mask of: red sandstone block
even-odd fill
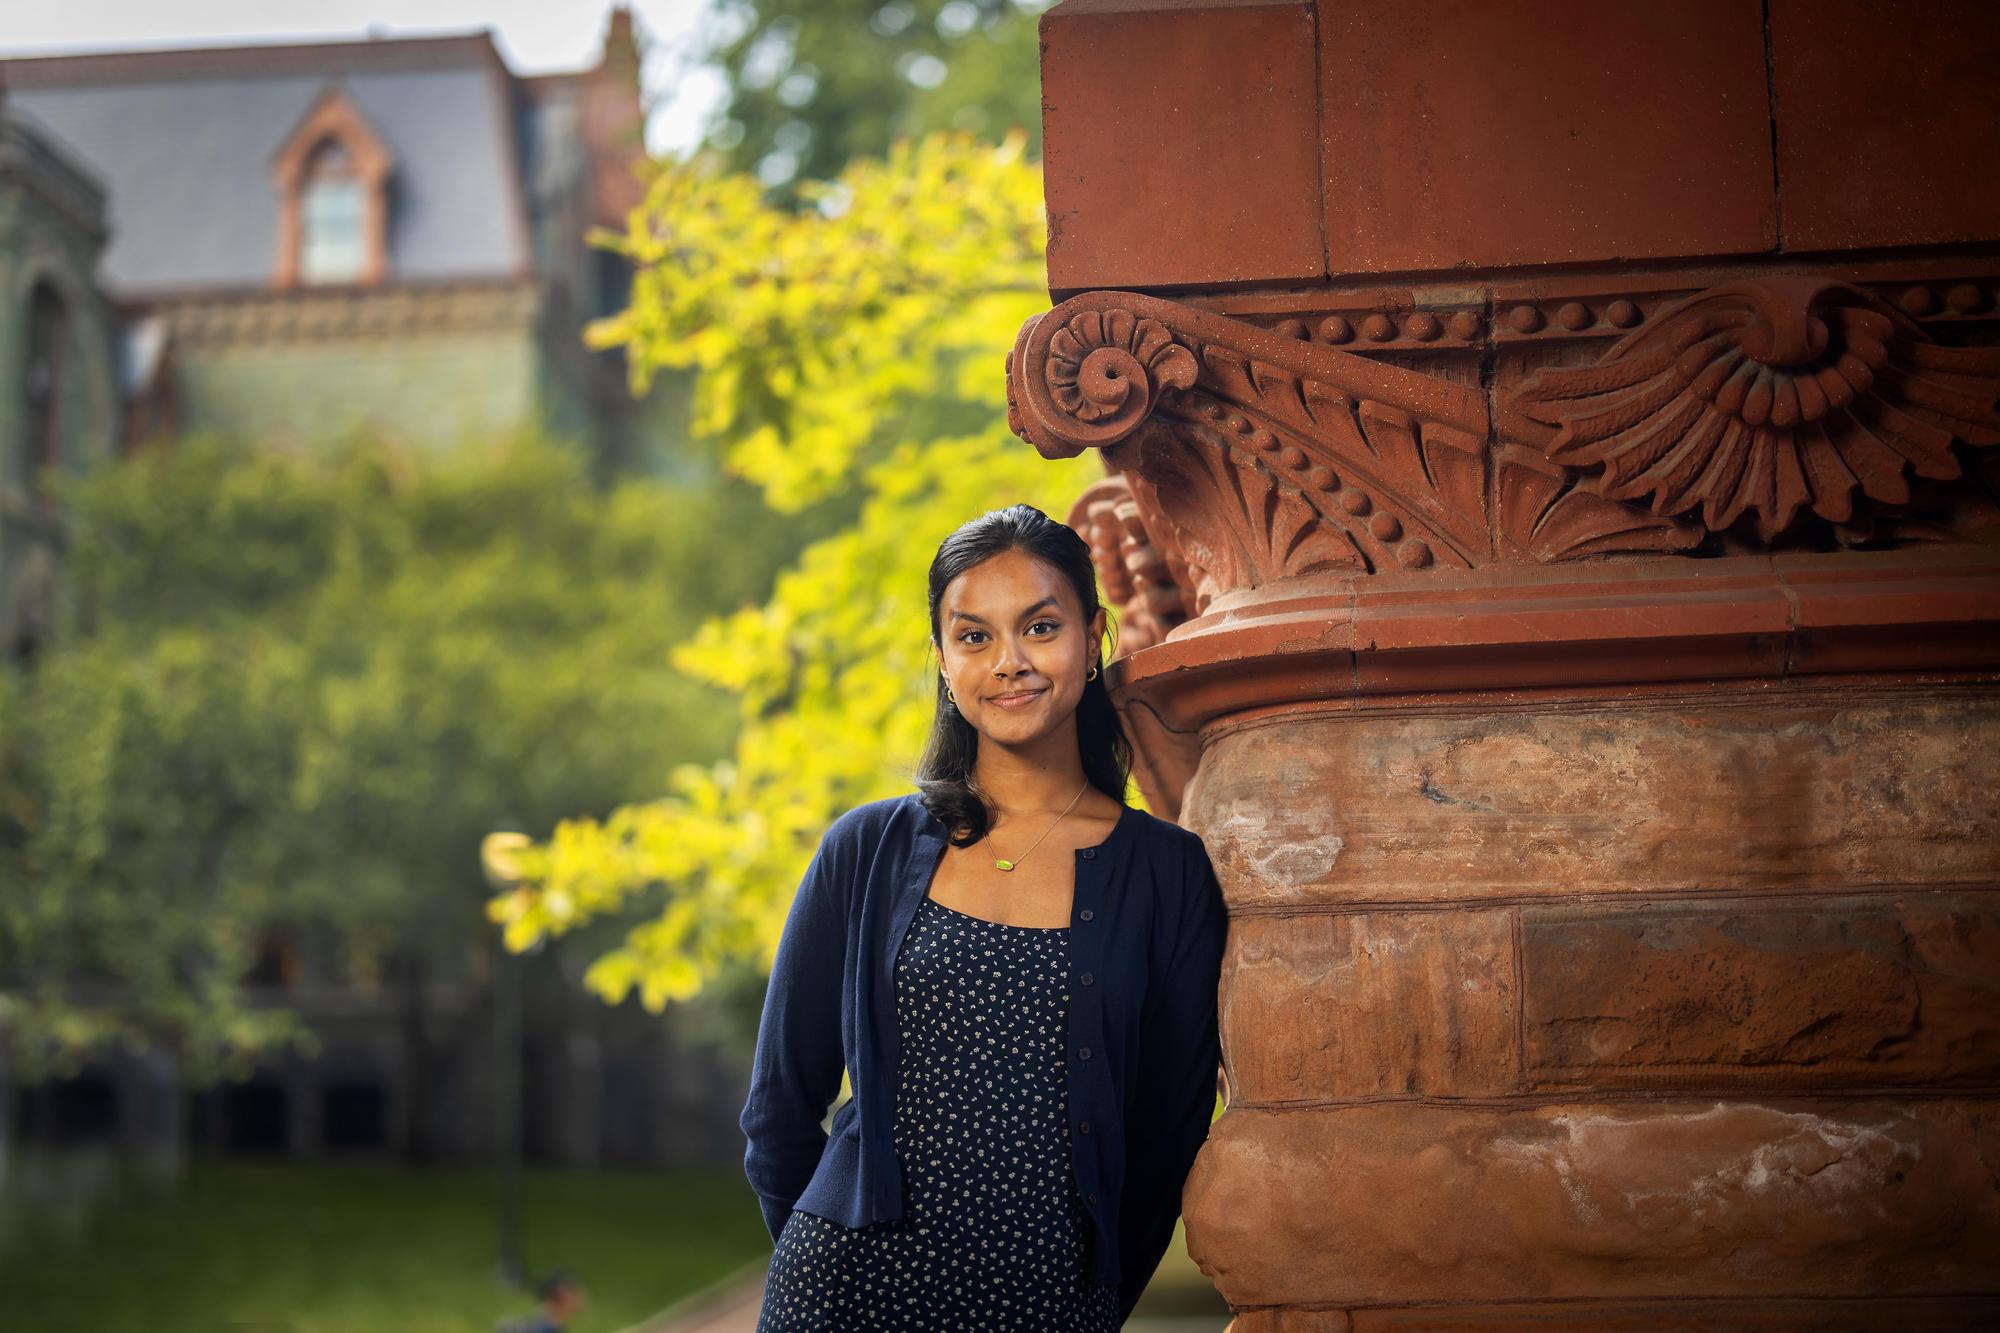
[[[1277,1111],[1231,1108],[1211,1131],[1183,1193],[1189,1252],[1232,1306],[1361,1306],[1560,1299],[1924,1296],[1990,1291],[2000,1247],[2000,1201],[1991,1164],[2000,1153],[2000,1109],[1987,1099],[1786,1099],[1779,1105],[1703,1100],[1600,1102],[1513,1109],[1408,1103]]]
[[[2000,152],[2000,10],[1988,0],[1770,0],[1773,89],[1785,249],[1810,250],[1988,240],[2000,235],[2000,177],[1992,168]]]
[[[1355,1311],[1349,1326],[1358,1333],[1471,1333],[1494,1330],[1533,1329],[1540,1333],[1738,1333],[1887,1333],[1891,1330],[1922,1330],[1926,1333],[1988,1333],[2000,1324],[2000,1296],[1967,1297],[1822,1299],[1777,1297],[1754,1300],[1633,1300],[1457,1306],[1428,1306]]]
[[[1803,893],[1878,885],[1958,887],[1993,882],[2000,855],[2000,700],[1962,691],[1785,690],[1745,699],[1538,703],[1472,712],[1408,710],[1266,719],[1254,728],[1222,731],[1208,741],[1200,772],[1187,790],[1183,818],[1202,835],[1238,913],[1270,905],[1432,902],[1689,889]]]
[[[1223,979],[1221,1025],[1232,1083],[1231,1104],[1373,1097],[1387,1095],[1492,1096],[1517,1087],[1516,1007],[1511,911],[1487,911],[1243,916],[1232,921]],[[1311,858],[1323,852],[1304,842],[1278,854]]]
[[[1313,5],[1302,0],[1065,0],[1041,19],[1045,189],[1049,218],[1048,275],[1055,299],[1079,290],[1322,278],[1326,268],[1320,216]]]
[[[1673,4],[1550,5],[1544,0],[1323,0],[1319,7],[1326,212],[1330,271],[1336,274],[1760,252],[1777,242],[1761,8],[1757,0],[1687,0]]]
[[[1924,568],[1871,570],[1861,574],[1826,557],[1778,557],[1773,561],[1795,606],[1797,632],[1788,663],[1790,673],[1895,670],[1917,657],[1933,670],[1990,668],[2000,663],[2000,565],[1976,550],[1961,553],[1962,559]]]
[[[1545,671],[1548,658],[1559,657],[1571,682],[1700,679],[1740,673],[1777,674],[1783,662],[1791,606],[1765,573],[1661,580],[1628,568],[1624,580],[1612,573],[1597,588],[1565,588],[1556,596],[1542,595],[1549,571],[1539,570],[1496,587],[1488,578],[1432,579],[1428,588],[1405,576],[1357,581],[1353,617],[1356,690],[1365,693],[1412,693],[1433,690],[1500,688]]]
[[[1768,903],[1742,899],[1646,905],[1638,909],[1530,907],[1522,913],[1522,986],[1527,1079],[1534,1086],[1646,1087],[1922,1085],[1991,1084],[2000,1073],[2000,915],[2000,902],[1983,895],[1829,897]]]

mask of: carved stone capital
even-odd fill
[[[1979,480],[1941,489],[1967,469],[1957,447],[2000,444],[2000,349],[1944,347],[1881,296],[1832,278],[1766,274],[1618,316],[1633,327],[1592,364],[1545,366],[1511,388],[1505,376],[1492,390],[1389,363],[1309,335],[1298,317],[1272,327],[1131,292],[1088,292],[1025,324],[1008,364],[1010,424],[1051,459],[1100,448],[1159,561],[1171,570],[1181,613],[1199,617],[1216,598],[1311,574],[1359,575],[1686,553],[1714,534],[1703,553],[1756,550],[1816,514],[1825,542],[1989,541],[2000,515]],[[1469,318],[1460,332],[1472,339],[1488,327]],[[1476,367],[1432,363],[1469,380]]]
[[[1488,408],[1480,390],[1190,307],[1130,293],[1098,292],[1076,297],[1025,325],[1009,361],[1010,425],[1048,458],[1069,457],[1090,446],[1105,450],[1107,464],[1122,474],[1153,542],[1168,551],[1190,611],[1198,616],[1217,596],[1303,575],[1476,567],[1496,563],[1541,563],[1609,552],[1681,550],[1700,538],[1693,526],[1639,511],[1576,488],[1572,474],[1529,450],[1491,458]]]

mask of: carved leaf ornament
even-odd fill
[[[1517,412],[1558,430],[1543,452],[1558,465],[1602,469],[1587,484],[1609,500],[1649,499],[1653,514],[1684,514],[1697,509],[1709,530],[1725,529],[1748,510],[1767,542],[1791,526],[1803,506],[1835,524],[1852,518],[1855,492],[1886,505],[1909,501],[1907,474],[1948,480],[1961,474],[1953,443],[2000,445],[2000,349],[1943,347],[1933,343],[1907,318],[1858,288],[1817,278],[1770,278],[1714,289],[1670,308],[1620,342],[1592,367],[1544,369],[1525,385],[1510,404]]]

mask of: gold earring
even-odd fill
[[[1093,664],[1084,678],[1086,682],[1093,680],[1098,676],[1099,672],[1097,664]]]
[[[945,690],[948,700],[952,702],[955,706],[956,702],[955,695],[952,691],[947,679],[941,674],[940,679],[945,685]]]

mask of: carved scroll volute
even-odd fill
[[[1719,532],[1749,511],[1766,542],[1790,528],[1805,507],[1836,525],[1853,517],[1855,493],[1891,506],[1910,500],[1907,474],[1950,480],[1962,471],[1953,444],[2000,445],[2000,350],[1936,346],[1910,319],[1856,287],[1816,278],[1779,276],[1716,288],[1674,305],[1613,346],[1595,366],[1542,370],[1513,396],[1502,426],[1520,437],[1522,421],[1556,429],[1535,442],[1557,464],[1594,471],[1587,484],[1606,499],[1649,502],[1653,514],[1699,513],[1706,528]]]
[[[1050,312],[1024,324],[1008,364],[1009,426],[1048,459],[1074,457],[1087,448],[1108,446],[1127,436],[1152,411],[1164,389],[1192,387],[1199,370],[1194,355],[1160,322],[1116,308]]]

